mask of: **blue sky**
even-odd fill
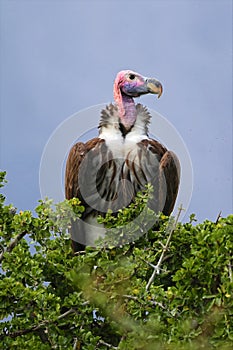
[[[187,211],[186,220],[191,213],[196,213],[198,220],[208,219],[215,220],[220,210],[224,216],[232,212],[232,0],[150,1],[23,1],[1,0],[0,5],[0,128],[0,159],[1,169],[7,170],[8,185],[5,189],[8,203],[13,203],[19,209],[34,209],[40,196],[39,179],[39,168],[43,150],[50,136],[60,123],[79,110],[98,104],[112,101],[112,86],[116,73],[123,69],[132,69],[145,75],[157,77],[164,85],[164,95],[158,100],[151,96],[141,97],[140,102],[157,111],[172,123],[183,138],[192,159],[194,178],[192,199]],[[97,126],[99,116],[93,116]]]

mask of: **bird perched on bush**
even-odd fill
[[[160,211],[167,215],[172,212],[178,192],[180,177],[180,165],[177,157],[173,152],[168,150],[156,140],[149,138],[148,129],[151,117],[146,107],[135,103],[133,99],[145,94],[157,94],[159,98],[163,91],[161,82],[153,78],[147,78],[131,70],[123,70],[117,74],[114,84],[114,104],[109,104],[101,113],[99,125],[99,136],[90,140],[85,143],[81,142],[76,143],[71,149],[66,163],[65,186],[66,199],[70,199],[74,197],[79,198],[85,207],[81,220],[77,220],[72,223],[71,234],[74,251],[82,250],[87,245],[93,245],[99,234],[96,220],[98,215],[104,215],[110,209],[114,214],[121,208],[128,206],[134,199],[136,194],[144,189],[146,184],[151,183],[153,187],[153,198],[150,202],[150,206],[156,213]]]

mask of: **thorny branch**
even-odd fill
[[[0,339],[4,338],[6,336],[13,338],[33,332],[37,331],[49,324],[55,324],[60,320],[66,317],[71,314],[76,313],[77,313],[77,310],[75,308],[71,308],[65,312],[57,317],[55,320],[45,320],[29,328],[20,330],[14,332],[2,334],[0,335]],[[83,306],[89,303],[88,301],[87,301],[82,304]]]
[[[175,220],[172,224],[173,225],[168,225],[167,229],[169,233],[166,243],[162,248],[162,252],[160,257],[156,265],[149,263],[148,264],[154,268],[154,270],[146,286],[146,290],[149,291],[150,287],[153,282],[155,278],[155,276],[160,274],[162,262],[164,261],[165,257],[165,253],[167,252],[171,239],[173,233],[176,227],[181,213],[183,209],[182,204],[178,209],[178,213]]]
[[[25,231],[22,231],[24,232],[19,233],[10,243],[8,246],[5,251],[3,251],[0,255],[0,264],[4,258],[4,253],[7,252],[11,252],[13,249],[24,236],[29,232]]]

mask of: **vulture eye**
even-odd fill
[[[134,74],[130,74],[129,77],[130,80],[134,80],[136,76]]]

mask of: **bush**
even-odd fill
[[[4,195],[0,196],[0,260],[2,264],[0,284],[0,335],[1,349],[80,349],[84,350],[105,349],[144,349],[148,350],[179,349],[233,349],[233,278],[232,273],[233,255],[233,215],[218,219],[216,223],[208,221],[194,225],[195,215],[190,216],[190,222],[182,224],[162,215],[154,217],[155,225],[138,239],[129,243],[124,243],[125,231],[117,226],[128,222],[144,207],[149,192],[139,195],[134,205],[119,212],[116,218],[109,214],[105,219],[100,219],[109,227],[119,231],[121,238],[121,245],[115,246],[109,234],[110,245],[100,248],[87,247],[85,252],[73,254],[67,229],[73,214],[80,216],[84,209],[77,199],[63,202],[54,207],[50,201],[40,201],[34,217],[30,211],[18,211],[11,205],[4,205]],[[148,227],[143,219],[137,223],[139,228]],[[1,187],[4,182],[5,173],[0,173]],[[148,218],[152,221],[153,213]]]

